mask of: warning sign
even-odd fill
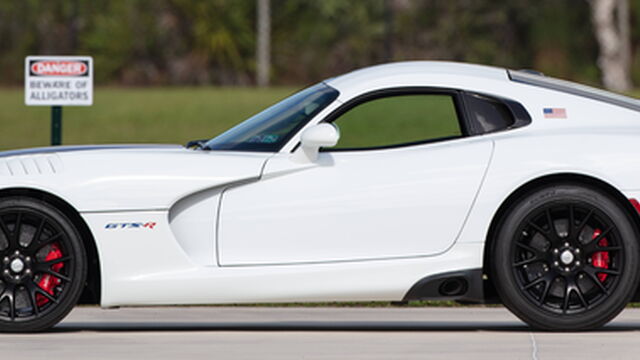
[[[60,106],[88,106],[93,104],[93,62],[91,57],[81,56],[30,56],[25,59],[25,105]]]

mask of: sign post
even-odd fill
[[[51,145],[56,146],[61,145],[62,141],[62,106],[51,106]]]
[[[25,60],[25,105],[30,106],[51,106],[51,145],[56,146],[62,144],[62,106],[90,106],[93,102],[93,61],[91,57],[83,56],[28,56]]]

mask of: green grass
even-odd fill
[[[184,144],[187,140],[210,138],[216,135],[294,92],[295,88],[276,88],[264,89],[242,88],[97,88],[94,95],[94,105],[90,107],[63,107],[63,144],[124,143],[175,143]],[[0,89],[0,149],[8,149],[48,145],[50,140],[50,107],[25,106],[23,92],[21,88],[8,89]]]
[[[63,144],[140,143],[173,143],[184,144],[189,140],[211,138],[254,114],[294,92],[296,88],[228,88],[195,87],[191,88],[97,88],[94,95],[94,105],[90,107],[64,107],[63,112]],[[50,107],[24,106],[23,88],[0,88],[0,149],[11,149],[49,145],[50,139]],[[340,121],[343,138],[338,146],[342,147],[392,143],[399,139],[424,138],[424,133],[449,134],[457,130],[450,127],[442,127],[443,122],[429,122],[436,125],[420,128],[418,119],[407,118],[404,122],[394,117],[394,131],[375,131],[383,122],[353,122],[348,126],[346,121]],[[431,108],[430,113],[434,119],[450,117],[450,104],[434,99],[438,109]],[[357,116],[378,114],[379,106],[372,104],[363,108]],[[356,139],[348,135],[353,132],[363,133],[363,125],[368,138]],[[405,114],[407,107],[402,104],[391,113]],[[640,97],[640,90],[632,94]],[[385,109],[392,105],[384,103]]]

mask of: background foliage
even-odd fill
[[[439,59],[474,62],[517,68],[535,68],[551,75],[598,84],[597,54],[598,48],[590,22],[589,3],[582,0],[272,0],[272,84],[306,84],[359,67],[392,60]],[[255,80],[256,0],[212,0],[202,1],[180,0],[11,0],[0,2],[0,85],[21,84],[23,60],[26,55],[66,54],[93,55],[96,63],[97,84],[145,85],[251,85]],[[640,0],[631,0],[634,53],[634,81],[640,84],[640,57],[637,53],[640,36]]]

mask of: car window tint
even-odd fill
[[[487,133],[506,129],[514,124],[513,116],[505,104],[496,100],[479,95],[475,94],[466,97],[467,109],[468,107],[471,122],[473,127],[476,128],[478,133]]]
[[[334,122],[340,129],[340,139],[336,147],[331,149],[350,149],[383,147],[424,141],[462,135],[453,98],[449,95],[437,94],[413,94],[392,96],[371,100],[356,106],[337,118]]]

